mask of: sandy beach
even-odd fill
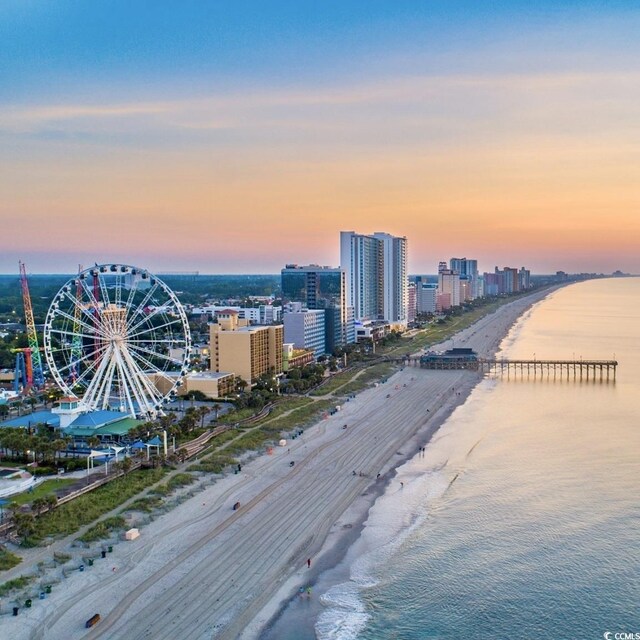
[[[308,429],[301,438],[243,465],[241,474],[227,476],[141,529],[140,539],[115,545],[114,552],[82,573],[75,571],[61,582],[45,600],[36,600],[32,609],[21,609],[18,618],[6,614],[6,602],[0,618],[0,638],[66,640],[88,637],[110,639],[253,639],[299,589],[313,583],[319,572],[336,564],[358,532],[374,500],[393,479],[393,470],[423,446],[458,404],[462,403],[480,379],[478,373],[461,371],[429,371],[407,366],[379,386],[363,392],[342,406],[338,413]],[[472,346],[482,357],[493,354],[513,323],[533,304],[551,292],[547,290],[510,303],[455,336],[455,346]],[[97,611],[102,619],[94,629],[86,630],[83,623]]]

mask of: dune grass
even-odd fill
[[[118,506],[144,489],[158,482],[167,471],[162,468],[144,470],[136,470],[101,487],[56,508],[38,517],[35,524],[35,533],[23,541],[23,546],[33,546],[41,543],[45,538],[72,534],[85,525],[89,524]]]
[[[5,548],[0,546],[0,571],[7,570],[19,565],[22,559]]]

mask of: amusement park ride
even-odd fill
[[[17,394],[22,387],[23,393],[34,387],[40,390],[44,385],[44,373],[31,302],[26,273],[25,263],[19,261],[19,267],[27,333],[28,347],[16,350],[16,361],[14,383],[14,390]]]
[[[44,329],[44,349],[49,372],[61,390],[68,396],[78,396],[84,409],[88,411],[107,410],[121,411],[132,416],[151,418],[159,414],[180,385],[188,370],[191,352],[190,330],[184,309],[174,293],[164,282],[144,269],[123,264],[102,264],[80,271],[76,277],[68,281],[55,296],[47,314]]]
[[[152,418],[162,413],[163,407],[175,393],[187,373],[191,352],[190,329],[184,309],[174,293],[165,283],[144,269],[122,264],[98,264],[86,270],[80,267],[78,275],[67,282],[54,297],[47,314],[43,331],[44,351],[49,374],[65,395],[79,398],[81,407],[86,411],[109,410],[123,412],[135,417]],[[25,267],[21,261],[20,270],[29,348],[18,351],[16,365],[16,390],[22,385],[23,394],[31,388],[41,389],[44,384],[44,370],[38,344]]]

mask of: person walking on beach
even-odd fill
[[[310,568],[311,563],[311,559],[309,558],[308,557],[307,562],[308,568]]]

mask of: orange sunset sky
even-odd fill
[[[19,258],[34,272],[73,272],[79,264],[116,260],[160,271],[198,270],[203,273],[274,273],[289,262],[339,264],[338,231],[386,232],[408,236],[410,273],[435,273],[438,261],[459,255],[479,259],[480,270],[525,265],[535,272],[624,270],[640,274],[640,44],[640,13],[629,3],[542,3],[533,11],[525,2],[497,3],[491,12],[471,2],[418,2],[333,4],[265,3],[174,3],[151,13],[147,3],[6,2],[0,13],[0,272],[14,272]]]

